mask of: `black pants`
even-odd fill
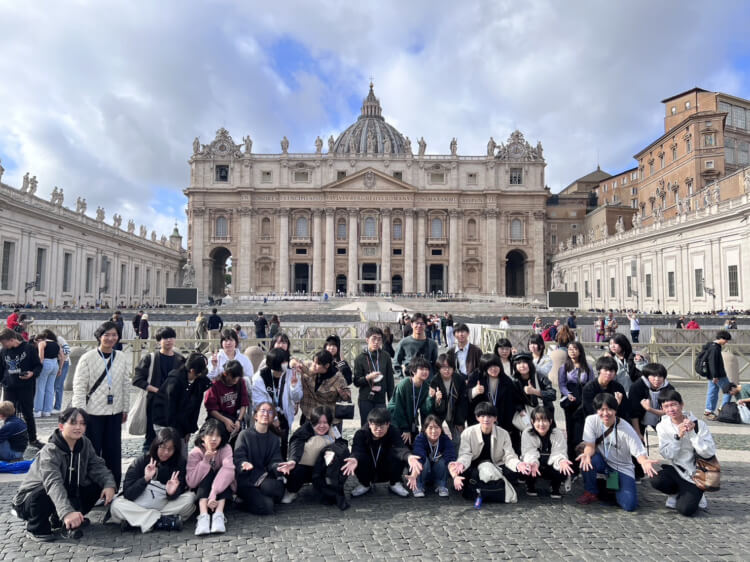
[[[313,467],[297,464],[287,477],[287,482],[286,487],[289,492],[293,493],[297,493],[305,483],[312,482]]]
[[[676,508],[679,513],[686,516],[692,516],[698,509],[698,505],[704,493],[693,483],[682,478],[674,467],[670,465],[662,465],[661,469],[655,477],[650,480],[653,488],[663,493],[670,495],[677,494],[677,501]]]
[[[47,535],[51,533],[50,517],[56,514],[56,507],[41,485],[28,495],[23,503],[15,508],[21,518],[27,521],[27,531],[37,535]],[[95,484],[79,488],[79,496],[69,498],[73,507],[85,515],[90,511],[101,495],[102,488]]]
[[[219,471],[211,470],[209,472],[199,484],[195,491],[198,500],[203,499],[207,499],[210,495],[212,486],[218,472]],[[231,500],[233,492],[230,484],[224,491],[222,491],[216,495],[216,500]]]
[[[147,453],[149,450],[152,443],[156,436],[154,427],[153,423],[152,412],[152,408],[153,400],[149,399],[147,400],[146,415],[146,432],[142,448],[143,453]]]
[[[632,343],[639,343],[639,338],[640,330],[632,331],[631,329],[631,337]]]
[[[279,503],[283,497],[284,493],[284,485],[283,481],[269,476],[262,482],[260,486],[255,486],[250,482],[249,478],[240,478],[238,482],[237,494],[243,501],[242,508],[251,513],[258,515],[272,515],[274,512],[274,504]]]
[[[575,451],[576,446],[582,442],[583,430],[585,418],[580,413],[576,413],[576,409],[570,408],[564,408],[567,439],[567,451],[569,459],[575,459],[577,455]],[[579,400],[576,400],[575,404],[579,405]],[[575,462],[574,466],[578,466]]]
[[[27,426],[29,441],[33,441],[37,440],[37,433],[35,419],[33,415],[33,404],[36,386],[36,382],[33,380],[11,388],[5,388],[4,391],[5,400],[13,402],[17,412],[22,415]]]
[[[287,460],[289,440],[289,428],[283,430],[279,430],[280,445],[280,449],[281,455],[284,461]]]
[[[539,467],[540,476],[534,477],[527,476],[527,480],[526,480],[528,489],[535,490],[537,481],[541,478],[542,479],[550,481],[551,487],[551,491],[554,493],[559,493],[561,484],[562,484],[564,478],[562,474],[549,465]]]
[[[359,410],[361,423],[361,427],[367,427],[367,417],[370,411],[376,407],[385,407],[385,403],[377,403],[370,400],[359,400],[358,403]]]
[[[114,477],[116,485],[116,490],[119,490],[121,479],[121,463],[122,459],[121,452],[121,437],[122,413],[100,416],[94,415],[89,415],[86,431],[86,435],[91,442],[96,453],[103,458],[107,467],[112,473]]]
[[[389,454],[379,459],[376,467],[371,459],[366,459],[358,464],[354,474],[362,485],[367,486],[377,482],[387,482],[394,484],[400,481],[405,467],[405,463]]]

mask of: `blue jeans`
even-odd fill
[[[636,483],[634,478],[618,471],[619,475],[619,485],[620,489],[616,492],[616,502],[626,511],[633,511],[638,507]],[[597,452],[592,458],[593,470],[583,471],[584,489],[594,494],[598,494],[597,478],[597,474],[607,474],[615,470],[608,466],[603,456]]]
[[[730,381],[727,376],[718,379],[718,384],[714,384],[713,380],[709,380],[707,384],[707,392],[705,410],[707,412],[714,412],[717,406],[719,391],[720,388],[724,394],[722,404],[722,406],[726,405],[730,400],[731,396],[728,392]]]
[[[63,401],[64,384],[70,365],[69,360],[63,363],[61,375],[55,379],[54,390],[54,403],[53,410],[61,410]]]
[[[19,459],[23,458],[24,453],[22,450],[21,452],[15,451],[11,448],[9,441],[5,440],[6,441],[0,441],[0,461],[7,461]]]
[[[448,475],[448,470],[444,458],[439,458],[436,462],[429,458],[428,457],[423,465],[423,469],[418,478],[418,485],[420,489],[424,490],[426,484],[433,480],[435,487],[445,487]]]
[[[36,383],[36,391],[34,401],[34,411],[49,413],[52,409],[54,398],[54,388],[56,376],[59,369],[59,365],[57,359],[53,359],[45,358],[42,365],[42,369]]]

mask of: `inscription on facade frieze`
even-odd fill
[[[328,193],[326,199],[329,201],[373,201],[378,202],[401,201],[412,201],[412,195],[388,194],[354,193],[348,194],[336,194]]]
[[[278,197],[280,201],[323,201],[323,197],[320,195],[293,194],[292,194],[282,194]]]

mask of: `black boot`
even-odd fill
[[[161,516],[154,526],[154,529],[157,530],[174,531],[179,532],[182,530],[182,521],[179,515],[165,515]]]

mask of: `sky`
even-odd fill
[[[696,86],[750,99],[750,3],[742,1],[578,1],[538,0],[355,2],[336,0],[264,2],[217,0],[106,1],[0,0],[0,157],[4,170],[3,183],[20,188],[25,171],[38,176],[38,195],[47,198],[55,186],[65,189],[65,206],[74,207],[76,196],[86,197],[90,216],[102,205],[109,223],[114,212],[167,236],[176,222],[185,234],[185,196],[193,137],[208,144],[224,126],[238,143],[250,133],[255,153],[279,153],[281,137],[288,136],[291,152],[313,152],[315,137],[336,136],[356,119],[372,78],[387,121],[414,141],[423,135],[430,154],[448,154],[451,137],[457,137],[459,155],[484,155],[490,135],[500,144],[517,128],[531,144],[542,143],[547,164],[546,181],[554,193],[598,166],[614,174],[634,166],[633,154],[663,133],[663,99]]]

